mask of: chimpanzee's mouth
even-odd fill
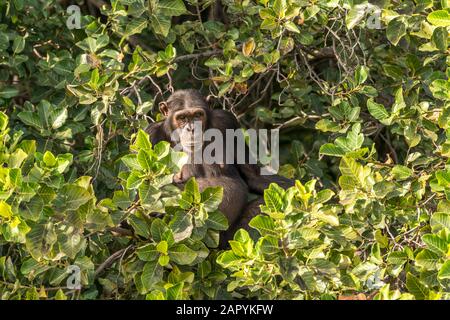
[[[202,147],[202,141],[186,141],[183,145],[184,149],[198,149]]]
[[[185,141],[184,145],[189,146],[197,146],[202,144],[203,142],[201,138],[200,139],[196,138],[198,139],[193,138],[195,139],[191,139],[187,141]]]

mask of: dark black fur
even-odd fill
[[[195,176],[201,190],[210,186],[222,186],[224,190],[223,200],[219,208],[226,216],[230,225],[229,231],[221,234],[221,247],[224,246],[238,228],[248,228],[248,222],[260,212],[259,205],[263,203],[262,197],[248,204],[248,191],[262,195],[271,182],[275,182],[285,188],[292,186],[293,182],[289,179],[278,176],[261,176],[259,166],[250,164],[188,164],[182,168],[181,181],[176,181],[182,186],[190,177]],[[171,142],[170,137],[171,133],[174,129],[172,123],[171,114],[175,111],[192,107],[202,107],[207,114],[206,129],[213,128],[220,129],[225,137],[225,129],[239,129],[239,125],[234,115],[227,111],[209,109],[205,100],[197,90],[178,90],[170,96],[165,105],[168,109],[167,117],[164,121],[150,124],[146,130],[149,134],[153,145],[161,141]],[[246,150],[246,159],[248,159],[248,150]],[[227,150],[223,150],[225,156]]]

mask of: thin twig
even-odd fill
[[[216,50],[205,51],[207,52],[196,53],[179,56],[174,59],[174,62],[179,62],[189,60],[197,59],[223,53],[223,49],[214,49]]]
[[[101,264],[99,266],[95,271],[94,276],[94,278],[97,278],[102,271],[110,266],[118,259],[129,249],[134,245],[131,245],[123,249],[117,251],[110,256]]]
[[[222,54],[223,53],[223,49],[219,48],[221,49],[216,49],[203,52],[190,54],[179,56],[174,59],[174,62],[181,62],[183,61],[197,59],[207,57],[214,55]],[[242,48],[242,44],[240,44],[236,46],[236,49],[239,50]]]
[[[392,155],[392,157],[394,161],[394,163],[398,164],[398,158],[397,154],[395,150],[391,144],[391,142],[386,138],[385,138],[383,134],[380,134],[380,137],[384,140],[388,147]]]

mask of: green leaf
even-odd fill
[[[124,164],[130,169],[133,170],[137,170],[139,171],[143,169],[140,164],[137,158],[137,155],[135,154],[130,154],[123,156],[121,159]]]
[[[325,203],[326,202],[330,200],[335,194],[332,190],[328,189],[325,189],[318,192],[314,200],[314,203],[319,204]]]
[[[51,222],[46,224],[38,224],[31,226],[31,230],[26,234],[26,247],[29,252],[35,260],[40,261],[40,259],[50,253],[54,244],[58,240],[54,228],[54,226]]]
[[[139,164],[143,169],[149,171],[152,166],[152,159],[151,155],[147,150],[143,149],[142,149],[140,150],[139,151],[137,157]]]
[[[345,22],[348,29],[352,29],[362,21],[365,15],[365,6],[357,5],[355,5],[348,11],[345,17]]]
[[[274,255],[278,253],[280,251],[278,238],[276,237],[267,235],[263,238],[261,238],[260,243],[260,248],[263,253],[267,255]]]
[[[125,32],[123,36],[123,39],[127,38],[132,35],[140,33],[147,27],[148,23],[147,19],[146,19],[142,17],[140,18],[135,18],[130,21],[126,26]]]
[[[266,19],[270,19],[275,20],[277,17],[273,14],[275,14],[272,8],[263,8],[259,10],[259,15],[263,20]]]
[[[339,147],[334,144],[330,143],[328,143],[321,146],[319,152],[320,154],[332,156],[339,157],[345,156],[346,152]]]
[[[12,217],[13,213],[10,205],[4,202],[5,201],[0,201],[0,217],[7,218],[8,218]]]
[[[18,54],[18,53],[22,52],[25,47],[25,37],[20,36],[16,36],[14,39],[12,48],[13,50],[14,55]]]
[[[42,123],[41,122],[39,115],[33,112],[23,111],[24,112],[19,112],[17,115],[20,120],[27,125],[31,126],[39,130],[45,129]]]
[[[163,268],[159,265],[157,261],[150,261],[152,262],[147,262],[144,266],[143,271],[141,277],[141,281],[144,288],[147,291],[154,289],[155,284],[162,280],[163,274]]]
[[[49,120],[51,124],[51,127],[56,130],[57,129],[63,126],[66,121],[68,116],[68,112],[66,108],[58,108],[60,109],[56,109],[52,110],[49,116]]]
[[[235,254],[240,257],[247,257],[247,255],[245,251],[244,246],[243,244],[239,242],[234,240],[230,240],[229,243],[232,250],[234,254]]]
[[[97,68],[92,71],[91,76],[89,83],[92,88],[96,90],[97,88],[98,90],[100,76],[99,75],[99,71]]]
[[[102,34],[98,36],[96,40],[96,50],[100,49],[108,45],[109,41],[109,36],[105,34]]]
[[[170,257],[166,255],[162,255],[158,257],[158,262],[162,267],[163,265],[163,267],[168,265],[170,261]]]
[[[55,300],[68,300],[68,298],[60,288],[55,295]]]
[[[167,254],[168,247],[168,243],[165,241],[163,240],[159,242],[156,247],[156,250],[161,253],[165,255]]]
[[[366,174],[364,169],[362,165],[361,165],[355,160],[351,158],[347,157],[342,157],[340,163],[339,167],[341,172],[343,176],[347,176],[351,178],[355,181],[359,182],[359,184],[364,185]]]
[[[134,144],[138,149],[151,149],[152,147],[152,145],[150,141],[149,136],[146,132],[141,129],[140,129],[137,134]]]
[[[406,253],[402,251],[395,251],[390,253],[389,254],[387,260],[389,263],[397,265],[400,265],[404,263],[408,260],[408,257]]]
[[[183,265],[188,265],[192,263],[197,257],[197,253],[193,250],[183,244],[177,244],[169,249],[169,256],[171,260],[178,264]]]
[[[160,160],[165,157],[169,154],[171,150],[170,145],[169,143],[165,141],[161,141],[154,146],[154,153],[155,153],[158,160]]]
[[[160,14],[167,16],[179,16],[187,12],[186,8],[184,4],[183,0],[159,0],[158,6],[157,7],[159,11]]]
[[[194,226],[192,222],[192,215],[184,212],[177,212],[172,219],[169,224],[169,226],[172,231],[175,243],[176,242],[178,242],[190,237],[192,233]]]
[[[260,26],[260,29],[265,30],[271,30],[275,29],[278,25],[276,21],[272,19],[264,19]]]
[[[41,216],[43,210],[44,204],[44,202],[40,196],[35,196],[28,201],[22,201],[20,208],[21,208],[19,212],[21,216],[31,220],[34,221],[38,221]]]
[[[196,181],[195,177],[193,177],[189,179],[185,185],[184,191],[182,193],[182,199],[186,201],[190,204],[197,204],[201,202],[201,195],[199,189],[198,183]]]
[[[367,104],[367,106],[368,110],[373,117],[378,120],[382,120],[385,119],[389,117],[389,113],[386,110],[384,106],[373,101],[373,99],[368,99]]]
[[[393,45],[397,45],[398,43],[405,34],[406,36],[406,25],[403,18],[402,17],[398,17],[393,19],[389,22],[386,30],[386,34],[388,39]]]
[[[150,208],[154,208],[154,206],[158,201],[162,194],[162,191],[159,189],[154,187],[151,183],[147,181],[143,181],[143,182],[139,187],[139,197],[141,205],[142,205],[147,208],[150,207]]]
[[[383,235],[382,231],[379,229],[377,229],[374,235],[375,239],[380,246],[381,248],[385,248],[389,245],[389,241],[386,235]]]
[[[337,132],[341,130],[339,124],[328,119],[321,119],[316,123],[315,128],[323,132]]]
[[[90,37],[85,38],[84,40],[77,43],[76,45],[82,49],[89,52],[94,53],[100,49],[104,47],[109,44],[109,39],[108,35],[104,34],[101,34],[97,39]]]
[[[395,165],[391,171],[391,172],[395,179],[396,179],[400,181],[404,180],[408,178],[413,174],[413,170],[405,166],[401,165]]]
[[[258,215],[252,219],[249,223],[249,226],[259,231],[259,232],[262,236],[269,235],[273,235],[277,234],[277,233],[275,229],[275,225],[274,221],[271,217],[262,215]]]
[[[444,255],[446,254],[448,250],[448,246],[446,241],[442,239],[437,235],[433,234],[427,234],[422,236],[422,239],[427,246],[434,252],[440,255]]]
[[[276,213],[282,211],[283,205],[283,201],[280,193],[278,189],[273,186],[272,184],[268,189],[264,190],[264,198],[266,207],[271,211],[269,212]]]
[[[153,291],[147,294],[146,296],[146,300],[166,300],[164,295],[161,291],[157,290],[153,290]]]
[[[364,136],[361,132],[360,134],[360,129],[361,127],[359,123],[357,123],[352,126],[352,130],[348,132],[347,136],[346,138],[340,137],[335,140],[335,145],[343,150],[347,152],[355,151],[361,147],[364,141]]]
[[[446,80],[442,79],[435,79],[430,85],[430,89],[433,94],[434,97],[438,99],[446,100],[450,100],[450,82]]]
[[[358,68],[356,70],[355,76],[355,80],[357,84],[362,84],[367,80],[368,76],[368,68],[364,66],[358,66]]]
[[[434,31],[432,37],[432,41],[433,43],[438,49],[442,51],[446,51],[448,47],[448,32],[446,28],[442,27],[437,27]]]
[[[131,206],[132,202],[129,197],[127,192],[122,191],[115,191],[112,199],[115,205],[119,207],[121,209],[126,209]]]
[[[224,64],[224,62],[218,58],[216,57],[212,57],[206,61],[205,61],[204,65],[212,69],[217,69],[223,66]]]
[[[91,199],[92,199],[92,195],[85,189],[79,186],[75,185],[65,185],[59,192],[55,201],[55,205],[60,208],[64,208],[66,210],[75,210],[77,209]]]
[[[131,215],[128,219],[129,222],[133,228],[136,234],[137,234],[145,238],[150,238],[151,231],[147,222],[145,219],[136,215]],[[155,239],[154,239],[156,241],[160,241]]]
[[[140,260],[145,261],[155,261],[159,255],[159,253],[156,249],[156,248],[154,244],[148,244],[138,248],[136,251],[138,256]]]
[[[159,242],[162,240],[166,240],[165,237],[165,233],[170,230],[164,222],[160,219],[156,219],[152,222],[151,227],[151,235],[154,241]]]
[[[415,259],[415,261],[417,265],[426,269],[431,270],[435,269],[436,266],[440,259],[440,256],[431,251],[427,249],[423,249],[422,251],[418,253]]]
[[[448,10],[440,10],[432,12],[427,16],[427,20],[432,24],[436,26],[446,27],[450,26],[450,14]]]
[[[207,227],[214,230],[218,230],[220,231],[227,230],[229,225],[228,226],[228,221],[224,214],[218,211],[213,211],[215,212],[210,212],[208,215],[208,219],[206,222]]]
[[[441,279],[450,279],[450,260],[447,260],[442,266],[440,270],[439,269],[438,278]]]
[[[2,132],[6,130],[8,126],[8,117],[4,112],[0,111],[0,132]]]
[[[205,188],[203,192],[201,194],[201,201],[203,204],[205,209],[209,212],[215,211],[218,208],[222,201],[223,193],[223,187],[219,186],[215,187],[211,187]]]
[[[181,300],[182,298],[182,296],[184,284],[185,283],[181,282],[180,283],[173,285],[166,289],[166,294],[167,300]]]
[[[284,25],[286,29],[292,32],[296,33],[300,33],[300,31],[296,24],[292,21],[287,21]]]
[[[11,87],[4,87],[0,88],[0,98],[4,98],[7,99],[15,97],[19,95],[19,91],[17,88]]]
[[[21,169],[17,168],[12,168],[9,170],[9,174],[10,182],[14,187],[21,187],[22,181],[22,176]]]
[[[422,284],[418,278],[414,276],[410,273],[408,273],[406,277],[406,286],[409,292],[412,293],[417,300],[423,300],[427,299],[429,295],[429,291],[427,287]]]
[[[224,268],[227,268],[240,263],[242,260],[242,258],[241,258],[234,253],[234,252],[230,250],[228,251],[222,252],[218,257],[216,262]]]
[[[167,37],[168,33],[169,33],[171,25],[171,18],[166,16],[161,15],[157,16],[153,15],[150,18],[152,28],[156,34],[159,34],[165,37]]]
[[[49,102],[47,100],[43,100],[38,104],[37,108],[37,112],[39,116],[41,124],[43,124],[44,128],[50,129],[49,128],[51,127],[50,122],[50,115],[53,110],[54,110],[54,106]]]
[[[431,219],[430,224],[433,229],[433,230],[443,228],[447,229],[447,231],[450,231],[450,213],[438,212],[437,212],[432,215]]]
[[[48,167],[53,167],[57,164],[57,160],[55,156],[49,151],[46,151],[43,156],[43,160],[44,164]]]
[[[67,234],[62,234],[58,236],[58,242],[61,252],[65,253],[69,258],[74,259],[78,252],[82,249],[86,242],[86,241],[83,236],[78,233],[74,232],[75,233]]]
[[[404,100],[403,93],[403,89],[401,86],[396,90],[395,95],[395,100],[394,104],[392,108],[392,112],[395,113],[399,112],[402,109],[406,107],[406,104]]]
[[[283,19],[285,17],[285,13],[287,8],[286,0],[275,0],[273,4],[273,9],[275,13],[278,17],[279,19]]]
[[[135,189],[139,188],[139,187],[143,181],[144,180],[140,177],[140,173],[136,171],[132,171],[130,175],[128,176],[126,185],[127,189]]]

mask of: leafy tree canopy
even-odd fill
[[[216,299],[223,298],[310,299],[342,299],[355,297],[371,299],[450,299],[450,138],[450,62],[449,51],[450,2],[446,0],[397,1],[323,0],[85,0],[5,0],[0,3],[0,299]],[[262,213],[250,222],[251,231],[237,231],[228,251],[217,250],[219,232],[228,228],[226,217],[217,210],[223,194],[220,186],[200,191],[194,178],[181,191],[170,183],[186,160],[186,156],[171,149],[167,142],[152,145],[143,129],[150,122],[162,119],[154,105],[175,89],[196,88],[211,96],[213,107],[231,110],[245,128],[280,128],[281,174],[296,180],[295,186],[285,190],[273,183],[265,192]]]

